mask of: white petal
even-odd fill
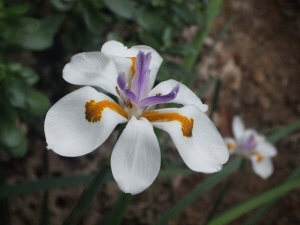
[[[274,169],[273,168],[273,164],[271,159],[269,158],[264,158],[260,161],[258,162],[256,158],[257,157],[251,157],[252,166],[255,173],[261,177],[261,178],[266,179],[272,175]]]
[[[224,141],[226,144],[230,154],[236,153],[235,152],[235,151],[237,147],[237,143],[235,139],[231,138],[224,138]]]
[[[257,143],[259,144],[257,145],[255,150],[261,154],[262,156],[267,157],[273,157],[277,155],[277,151],[275,147],[275,146],[270,143],[266,142],[259,142],[261,143]]]
[[[149,86],[152,87],[155,81],[158,70],[161,64],[163,59],[162,58],[154,49],[148,46],[141,45],[137,46],[134,46],[128,49],[128,48],[121,43],[116,41],[108,41],[102,46],[101,51],[111,58],[114,59],[119,71],[126,73],[130,71],[130,64],[128,64],[128,61],[120,59],[119,57],[136,57],[139,51],[143,51],[146,55],[150,51],[152,56],[151,61],[149,66],[150,72],[150,82]]]
[[[179,91],[177,94],[176,98],[172,101],[171,102],[180,104],[185,105],[189,105],[191,104],[196,106],[202,110],[204,112],[206,112],[208,108],[207,104],[203,104],[196,94],[190,89],[188,87],[181,83],[172,79],[168,80],[160,83],[156,86],[149,92],[149,96],[154,96],[158,94],[159,94],[163,95],[168,93],[179,83],[180,85]]]
[[[177,121],[163,122],[151,122],[154,126],[163,130],[169,133],[182,158],[189,168],[195,171],[207,173],[217,172],[217,171],[221,170],[223,164],[227,162],[229,155],[227,148],[221,136],[212,121],[197,107],[193,105],[188,105],[178,109],[168,109],[156,110],[160,113],[177,113],[190,119],[191,118],[194,120],[192,133],[192,137],[186,137],[183,135],[181,123]]]
[[[72,57],[70,62],[64,67],[63,72],[63,77],[67,82],[78,85],[85,85],[96,86],[100,87],[116,96],[118,96],[115,89],[117,85],[117,80],[118,72],[113,60],[112,60],[104,54],[100,52],[87,52],[85,53],[81,53],[77,54]]]
[[[89,122],[85,119],[85,104],[92,100],[99,101],[104,100],[113,101],[112,99],[90,87],[83,87],[67,95],[61,99],[51,107],[46,116],[44,125],[46,140],[48,145],[48,149],[51,149],[58,154],[64,156],[70,156],[72,157],[86,154],[92,151],[102,144],[108,137],[116,126],[117,124],[126,122],[128,120],[119,114],[109,109],[103,109],[101,121],[93,123]]]
[[[233,119],[232,128],[233,133],[236,140],[241,140],[243,138],[245,130],[245,128],[244,124],[242,120],[239,116],[235,116]]]
[[[112,173],[121,190],[126,193],[137,194],[143,191],[151,185],[158,174],[160,167],[161,158],[159,145],[151,124],[143,118],[139,120],[132,116],[131,118],[116,144],[112,152],[111,161]]]

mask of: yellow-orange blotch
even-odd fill
[[[135,65],[136,63],[136,57],[129,57],[127,58],[131,59],[132,63],[130,68],[132,73],[132,77],[135,75],[136,71]]]
[[[264,157],[259,153],[255,153],[254,155],[255,155],[257,162],[261,162],[262,161]]]
[[[236,147],[237,146],[233,143],[228,143],[227,146],[228,149],[231,150],[235,149]]]
[[[108,108],[116,112],[127,119],[128,116],[125,110],[117,104],[114,102],[113,102],[106,100],[101,101],[97,102],[93,100],[90,101],[85,103],[85,117],[88,121],[93,123],[98,122],[101,120],[103,110],[106,108]]]
[[[158,112],[154,110],[155,111],[150,111],[143,114],[142,113],[142,117],[145,117],[148,121],[153,122],[165,122],[178,121],[180,124],[181,122],[181,128],[183,136],[188,137],[192,137],[193,126],[194,122],[193,118],[188,118],[179,114],[180,113],[158,113]]]

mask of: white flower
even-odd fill
[[[63,78],[70,83],[80,85],[91,85],[79,89],[67,95],[60,100],[48,111],[45,121],[45,132],[48,148],[61,155],[74,157],[86,154],[94,150],[104,142],[119,123],[128,123],[114,147],[111,158],[112,173],[121,190],[127,193],[136,194],[141,192],[151,185],[158,174],[160,168],[161,156],[159,144],[154,132],[153,127],[159,128],[169,133],[185,163],[194,171],[209,173],[219,171],[227,160],[229,155],[225,143],[212,122],[203,112],[208,109],[193,92],[184,85],[172,79],[161,83],[152,89],[162,58],[155,50],[147,46],[135,46],[129,49],[119,42],[109,41],[103,45],[101,52],[80,53],[72,57],[71,62],[64,67]],[[153,109],[153,106],[168,102],[184,105],[180,108]],[[98,87],[112,94],[118,99],[118,103],[106,95],[97,91],[90,86]]]
[[[232,128],[235,139],[231,138],[226,138],[224,139],[230,152],[230,153],[240,155],[251,160],[253,169],[255,173],[261,177],[261,178],[266,179],[273,173],[273,166],[271,158],[272,157],[276,156],[277,152],[275,146],[267,142],[264,136],[260,135],[254,130],[250,129],[246,129],[243,122],[240,117],[236,116],[233,119]]]

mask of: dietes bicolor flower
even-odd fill
[[[63,97],[51,107],[46,116],[45,123],[45,132],[48,148],[61,155],[72,157],[84,155],[96,149],[106,140],[118,124],[127,123],[112,151],[111,162],[112,173],[121,190],[127,193],[137,194],[149,187],[157,176],[160,168],[161,154],[158,141],[153,129],[155,127],[166,131],[171,137],[185,163],[191,170],[207,173],[212,173],[220,170],[223,164],[227,161],[229,156],[225,143],[212,122],[204,113],[208,107],[202,103],[198,97],[186,86],[172,79],[162,82],[153,88],[156,75],[162,61],[161,57],[153,48],[146,46],[134,46],[129,49],[119,42],[109,41],[102,46],[101,52],[90,52],[78,54],[72,57],[70,62],[63,68],[63,77],[67,82],[78,85],[87,85]],[[156,109],[157,105],[170,102],[180,104],[180,108],[172,108]],[[119,100],[116,102],[105,94],[98,91],[91,86],[101,89],[115,96]]]
[[[264,136],[258,134],[255,130],[251,129],[245,129],[245,126],[241,118],[237,116],[234,116],[232,124],[232,129],[234,138],[226,138],[224,139],[231,154],[235,154],[240,155],[246,158],[251,160],[253,169],[255,173],[261,177],[261,178],[266,179],[272,175],[273,171],[273,164],[271,158],[276,156],[277,152],[276,147],[267,141]]]

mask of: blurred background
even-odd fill
[[[241,115],[247,127],[256,129],[267,136],[284,126],[299,120],[300,108],[300,2],[296,0],[251,0],[247,1],[233,0],[140,0],[26,0],[0,0],[0,164],[1,186],[15,185],[9,194],[1,196],[0,224],[26,225],[45,224],[60,224],[67,216],[76,200],[94,173],[109,159],[117,133],[113,134],[99,149],[83,157],[71,158],[62,157],[46,149],[43,125],[46,112],[57,100],[79,87],[68,83],[62,79],[62,69],[74,54],[86,51],[100,51],[102,45],[108,40],[118,40],[128,46],[144,44],[153,47],[165,58],[157,77],[158,81],[174,78],[187,85],[202,97],[203,102],[210,106],[209,113],[223,136],[230,136],[232,115]],[[179,213],[169,224],[203,224],[223,191],[229,187],[215,213],[219,214],[236,205],[284,181],[300,163],[300,134],[299,130],[282,139],[276,145],[279,154],[274,158],[274,174],[267,180],[263,180],[253,173],[250,163],[246,162],[241,171],[236,171]],[[209,176],[198,172],[167,177],[159,177],[147,190],[133,198],[124,216],[123,224],[152,224],[164,214],[177,201],[185,196]],[[300,194],[298,188],[285,195],[255,224],[267,225],[282,224],[300,224]],[[79,224],[85,225],[100,224],[118,197],[120,191],[113,180],[104,184],[89,210]],[[164,157],[170,164],[180,158],[171,142],[165,145]],[[54,181],[29,186],[26,182],[74,175],[60,187]],[[245,224],[254,212],[250,212],[230,224]],[[161,142],[167,137],[162,134]]]

